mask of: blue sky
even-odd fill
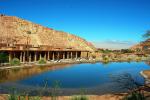
[[[0,0],[0,13],[6,14],[7,15],[11,15],[20,17],[24,19],[32,21],[32,22],[40,24],[44,26],[71,33],[84,38],[89,41],[94,43],[97,47],[112,48],[127,48],[141,41],[142,39],[141,35],[147,30],[150,29],[150,0]]]

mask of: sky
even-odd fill
[[[146,31],[150,29],[150,0],[0,0],[0,13],[12,16],[16,16],[33,22],[47,27],[66,32],[79,36],[93,43],[96,47],[103,48],[118,49],[129,48],[129,47],[138,43],[143,40],[142,36]]]

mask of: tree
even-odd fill
[[[132,50],[128,49],[121,49],[121,53],[132,53]]]
[[[8,54],[4,52],[0,52],[0,64],[6,62],[8,62]]]
[[[150,38],[150,30],[147,30],[145,34],[144,33],[142,37],[147,39]]]
[[[111,76],[112,80],[115,84],[117,84],[118,87],[122,90],[127,90],[127,94],[124,96],[123,100],[146,100],[146,96],[145,98],[143,90],[142,86],[144,86],[130,74],[128,73],[124,73],[119,75],[116,74],[115,76]]]

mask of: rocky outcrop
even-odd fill
[[[141,50],[142,50],[142,45],[141,44],[137,44],[133,46],[130,48],[130,49],[134,51]]]
[[[8,16],[2,15],[0,17],[0,42],[2,43],[9,42],[7,43],[22,44],[27,44],[27,38],[28,40],[30,45],[36,46],[40,46],[42,45],[46,46],[50,46],[53,48],[64,48],[62,49],[71,48],[77,50],[95,51],[96,50],[94,46],[90,43],[86,41],[86,40],[72,34],[71,34],[64,32],[55,30],[50,28],[44,27],[40,25],[32,23],[32,22],[21,19],[17,17],[12,16]]]

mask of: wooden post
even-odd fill
[[[48,50],[48,60],[50,60],[50,52]]]
[[[35,50],[34,55],[34,62],[38,61],[37,60],[37,52]]]
[[[46,55],[46,52],[45,50],[44,59],[47,60],[46,57],[47,59]]]
[[[25,51],[23,54],[23,62],[25,62]]]
[[[18,96],[18,100],[21,100],[20,97],[21,96]]]
[[[58,51],[57,54],[57,60],[59,60],[60,55]]]
[[[65,59],[65,52],[63,52],[63,59]]]
[[[26,100],[29,100],[29,96],[26,96]]]
[[[20,62],[22,62],[22,51],[20,54]]]
[[[13,54],[13,55],[15,59],[15,51]]]
[[[71,51],[71,59],[73,59],[73,55]]]
[[[52,59],[55,60],[55,55],[53,51],[53,55]]]
[[[29,62],[31,62],[31,57],[32,59],[31,55],[32,56],[30,53],[29,58]]]
[[[76,60],[78,57],[78,53],[76,51]]]
[[[12,59],[12,55],[10,51],[9,54],[9,63]]]
[[[67,52],[67,59],[69,59],[69,52]]]

